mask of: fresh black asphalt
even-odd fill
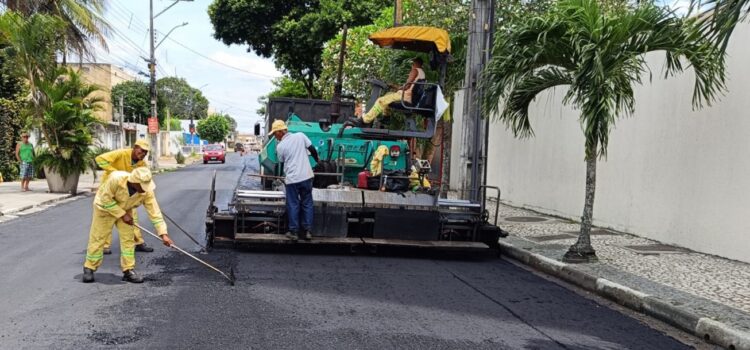
[[[222,269],[234,268],[239,281],[232,287],[221,276],[148,238],[156,253],[137,253],[138,270],[147,278],[143,285],[121,283],[117,250],[106,258],[92,285],[80,282],[91,214],[91,198],[86,198],[0,224],[0,349],[8,349],[348,349],[681,349],[689,347],[639,322],[493,256],[442,258],[438,256],[339,251],[240,251],[216,250],[201,256]],[[202,237],[212,171],[217,170],[218,205],[225,208],[243,168],[243,162],[257,167],[256,157],[230,154],[226,164],[199,164],[156,176],[157,196],[163,211],[197,237]],[[199,248],[170,224],[170,235],[179,246],[196,252]],[[149,227],[144,211],[140,219]]]

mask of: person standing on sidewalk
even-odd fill
[[[312,240],[311,232],[313,220],[313,202],[312,193],[314,173],[308,155],[308,151],[316,162],[320,162],[317,151],[307,136],[302,133],[289,133],[285,122],[281,120],[275,120],[272,125],[272,129],[269,135],[273,135],[277,140],[276,151],[278,161],[284,163],[286,204],[289,231],[285,235],[292,240],[297,241],[300,227],[300,213],[302,220],[302,225],[305,240]]]
[[[105,171],[100,183],[101,188],[114,171],[122,171],[131,172],[134,168],[146,167],[145,159],[150,149],[150,145],[147,140],[141,139],[136,141],[132,149],[128,148],[111,151],[97,156],[95,160],[98,166]],[[139,228],[133,228],[135,239],[135,250],[142,252],[153,252],[153,248],[146,245]],[[105,241],[103,254],[107,255],[111,254],[111,249],[112,233],[110,229],[110,233]],[[137,211],[134,211],[133,216],[134,223],[138,223]]]
[[[171,246],[172,242],[168,234],[167,229],[154,194],[155,185],[151,171],[146,167],[138,167],[130,173],[123,171],[112,172],[98,190],[93,203],[93,213],[82,279],[84,283],[94,282],[94,273],[102,263],[105,240],[112,235],[113,226],[118,227],[120,242],[120,262],[123,273],[123,280],[133,283],[142,283],[144,279],[135,272],[135,261],[134,214],[138,206],[143,205],[164,245]]]
[[[33,146],[28,140],[30,135],[24,131],[21,135],[22,141],[17,144],[15,152],[16,158],[20,165],[21,188],[23,192],[30,191],[29,184],[34,175],[33,165],[34,155],[35,157]]]

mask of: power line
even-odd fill
[[[196,55],[212,62],[234,70],[259,77],[272,79],[277,77],[261,73],[249,71],[232,65],[230,65],[205,55],[198,51],[172,38],[166,37],[171,41],[191,52]],[[145,28],[146,26],[137,16],[130,11],[122,7],[118,4],[112,7],[117,10],[121,16],[124,15],[126,18],[129,14],[137,23]],[[158,33],[163,34],[157,30]],[[135,33],[135,30],[131,28]],[[164,74],[163,70],[161,74]],[[120,18],[122,21],[122,16]],[[157,69],[159,67],[157,64]]]
[[[135,23],[139,25],[146,30],[148,27],[140,18],[131,11],[128,9],[120,6],[120,4],[116,2],[112,2],[111,5],[113,5],[111,8],[128,19],[127,23],[132,24],[130,20],[131,19],[138,23]]]
[[[205,59],[223,66],[242,72],[248,74],[270,79],[277,78],[274,76],[268,75],[260,73],[250,71],[234,66],[225,63],[204,55],[198,51],[189,47],[186,45],[174,39],[167,37],[167,39],[179,45],[197,55]]]

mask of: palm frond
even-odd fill
[[[746,19],[750,11],[750,0],[691,0],[691,11],[698,13],[699,21],[703,35],[714,43],[715,47],[721,51],[725,52],[730,38],[737,24]]]
[[[504,101],[503,112],[499,115],[499,119],[505,122],[506,126],[511,129],[516,136],[525,137],[533,136],[533,130],[529,118],[529,106],[538,94],[553,87],[563,85],[569,85],[573,83],[571,75],[566,71],[558,67],[545,67],[528,73],[519,77],[509,89],[506,100]]]
[[[484,90],[482,105],[484,112],[500,117],[517,136],[529,136],[533,134],[529,120],[528,111],[530,103],[539,92],[552,86],[566,84],[571,85],[563,102],[581,110],[580,122],[586,139],[586,159],[598,156],[606,156],[609,134],[619,117],[631,115],[635,109],[634,84],[642,83],[642,76],[649,70],[643,55],[653,51],[664,51],[666,59],[665,76],[671,76],[691,67],[695,72],[693,103],[696,108],[713,102],[725,89],[724,55],[702,33],[697,19],[676,17],[671,10],[646,2],[636,6],[622,5],[602,5],[596,0],[564,0],[556,3],[549,12],[515,25],[506,37],[496,39],[492,57],[485,70],[481,86]]]

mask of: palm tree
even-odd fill
[[[49,104],[45,109],[40,128],[44,137],[43,148],[35,160],[37,164],[53,170],[65,177],[82,173],[87,169],[95,169],[92,153],[89,147],[94,143],[93,127],[102,122],[93,113],[102,108],[103,99],[96,94],[101,88],[84,82],[80,74],[71,68],[57,68],[58,75],[56,79],[42,82],[39,88],[46,96]]]
[[[0,15],[0,41],[5,45],[3,49],[11,59],[13,68],[18,76],[23,78],[28,85],[30,95],[29,100],[33,113],[37,119],[41,119],[44,109],[47,105],[45,94],[39,89],[39,85],[46,80],[54,80],[58,75],[55,63],[55,55],[62,47],[62,40],[59,34],[64,26],[61,20],[55,17],[41,14],[35,14],[25,18],[18,13],[10,11]]]
[[[722,51],[726,50],[730,38],[736,25],[740,22],[747,18],[750,13],[750,0],[691,0],[691,13],[693,10],[699,14],[701,24],[705,33]]]
[[[65,25],[63,30],[66,46],[63,53],[70,51],[76,52],[80,56],[93,56],[92,47],[94,41],[106,49],[107,48],[105,35],[109,32],[111,28],[104,18],[105,0],[0,0],[10,10],[17,12],[26,17],[36,14],[46,14],[59,17]]]
[[[555,86],[568,85],[564,101],[580,110],[580,121],[585,138],[586,186],[585,201],[578,240],[563,257],[566,262],[589,262],[597,259],[590,240],[595,190],[597,159],[606,157],[609,134],[617,118],[634,113],[634,84],[641,83],[644,74],[649,74],[644,57],[645,53],[655,51],[664,52],[666,59],[665,77],[692,67],[695,73],[694,107],[710,104],[724,88],[724,57],[701,33],[696,19],[677,17],[667,9],[650,4],[600,7],[598,0],[564,0],[557,3],[546,13],[536,17],[524,19],[506,35],[497,37],[493,51],[493,58],[488,62],[481,85],[484,91],[483,108],[486,115],[497,115],[517,137],[534,136],[529,117],[529,105],[539,93]]]

